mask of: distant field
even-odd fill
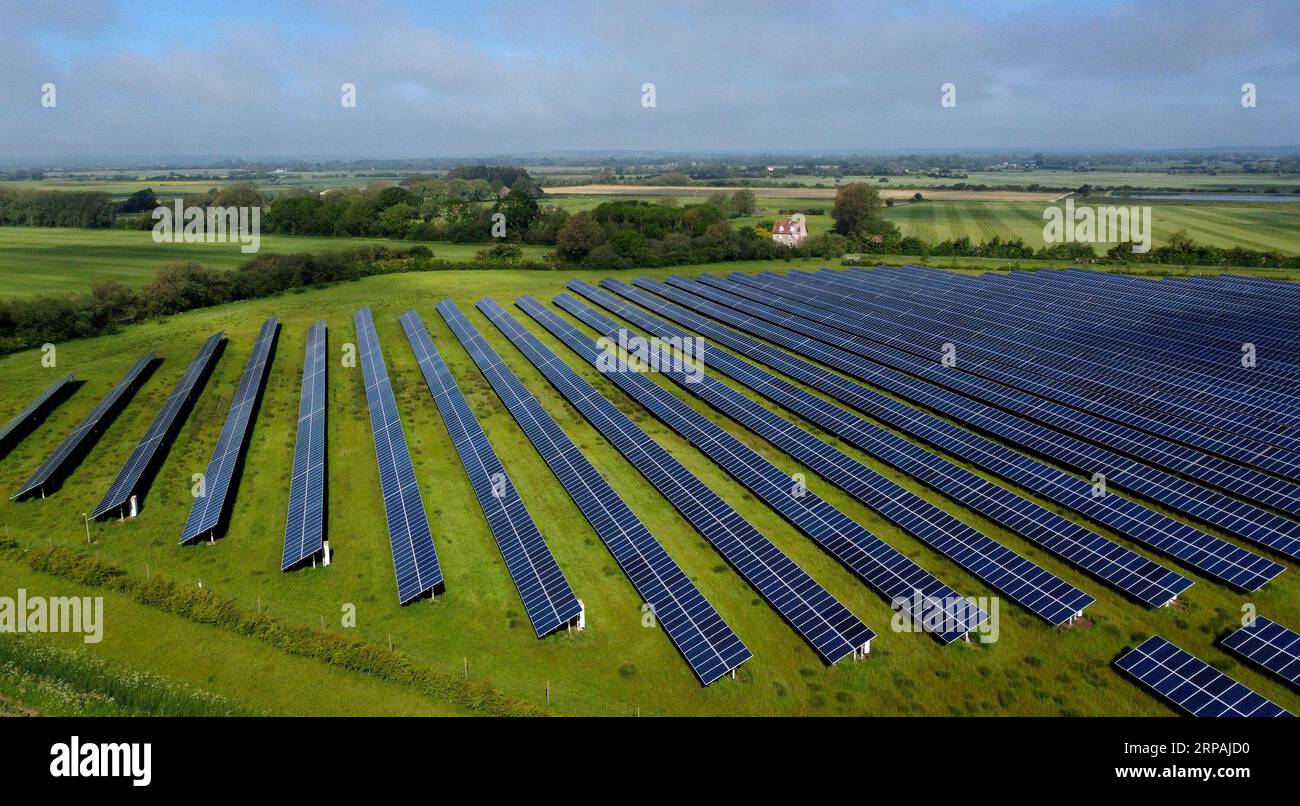
[[[1143,188],[1166,188],[1184,190],[1225,190],[1235,188],[1251,189],[1257,191],[1274,188],[1286,194],[1300,187],[1300,174],[1277,175],[1249,173],[1189,174],[1160,171],[1129,171],[1109,170],[1087,171],[1043,170],[1004,170],[1000,171],[969,171],[964,178],[934,178],[922,174],[887,177],[888,182],[882,183],[881,177],[848,175],[838,178],[809,176],[781,177],[780,183],[794,182],[805,185],[823,184],[827,186],[862,181],[878,184],[914,187],[945,187],[960,183],[994,186],[1012,185],[1025,186],[1035,184],[1046,187],[1061,187],[1074,189],[1086,184],[1094,186],[1129,186]]]
[[[1182,228],[1196,242],[1227,247],[1238,245],[1252,249],[1290,253],[1300,253],[1300,205],[1172,204],[1152,204],[1153,245],[1157,246],[1167,241],[1170,235]],[[994,236],[1023,238],[1026,244],[1037,248],[1045,245],[1042,237],[1044,204],[927,201],[919,204],[900,205],[887,209],[886,214],[904,233],[932,243],[968,235],[974,242],[985,241]],[[1115,199],[1092,199],[1087,203],[1116,204]],[[822,217],[812,216],[808,220],[813,223]]]
[[[547,195],[656,196],[693,197],[706,197],[719,192],[733,192],[739,188],[680,186],[588,184],[547,190]],[[927,198],[951,200],[1020,201],[1050,201],[1063,197],[1063,193],[1055,192],[982,191],[947,190],[926,194]],[[833,199],[837,190],[833,187],[777,188],[753,187],[752,191],[759,197],[775,197],[791,199]],[[903,199],[912,197],[916,191],[893,190],[885,186],[880,186],[880,196],[886,199]]]
[[[254,257],[241,252],[238,244],[154,244],[150,231],[0,227],[0,297],[16,297],[85,290],[96,280],[111,279],[139,288],[149,281],[160,266],[173,261],[192,261],[218,268],[234,268]],[[268,235],[261,238],[262,253],[320,252],[380,244],[403,249],[413,246],[413,242],[379,239]],[[428,245],[437,259],[470,260],[483,245],[437,243]],[[523,245],[526,258],[540,259],[547,248]]]

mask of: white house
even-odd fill
[[[772,237],[774,241],[792,247],[796,246],[805,240],[808,236],[806,225],[801,215],[787,219],[780,219],[774,222],[772,230]]]

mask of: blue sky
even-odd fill
[[[611,0],[566,3],[316,2],[169,4],[0,2],[0,162],[151,155],[447,156],[568,150],[787,151],[994,148],[1119,150],[1290,145],[1300,140],[1300,4],[1284,0],[1147,2],[734,2],[654,3]],[[42,109],[40,86],[49,81],[57,86],[57,107]],[[340,85],[357,85],[356,109],[340,106]],[[1241,107],[1241,84],[1258,86],[1257,107]],[[940,106],[941,84],[956,84],[956,107]],[[656,107],[641,106],[641,86],[649,81],[656,87]]]

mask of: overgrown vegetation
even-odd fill
[[[27,563],[33,571],[124,594],[138,602],[190,620],[261,640],[287,653],[316,660],[406,686],[438,700],[491,715],[510,716],[534,716],[546,714],[541,709],[505,695],[490,684],[466,680],[433,671],[383,647],[327,629],[286,624],[269,615],[244,611],[233,600],[200,588],[183,586],[157,575],[141,580],[114,564],[56,546],[22,552],[14,541],[0,541],[0,551]]]
[[[51,646],[34,637],[0,634],[0,679],[10,680],[19,690],[22,703],[46,706],[79,714],[104,712],[159,716],[219,716],[244,715],[249,713],[238,704],[208,692],[192,690],[153,674],[121,671],[81,651],[74,651]]]

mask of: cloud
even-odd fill
[[[494,3],[484,7],[338,2],[206,9],[204,17],[137,15],[118,7],[65,2],[18,9],[0,32],[0,152],[13,160],[168,154],[422,156],[583,149],[723,150],[855,150],[992,147],[1125,149],[1286,144],[1300,127],[1300,69],[1292,44],[1300,39],[1300,9],[1283,2],[918,3],[907,4],[731,2],[651,4],[606,0],[565,5]],[[47,80],[59,84],[59,107],[40,109],[39,86]],[[1249,80],[1260,87],[1260,107],[1242,110],[1239,86]],[[940,107],[940,84],[957,84],[957,108]],[[357,109],[338,104],[343,82],[357,85]],[[656,84],[657,107],[641,107],[641,85]]]

